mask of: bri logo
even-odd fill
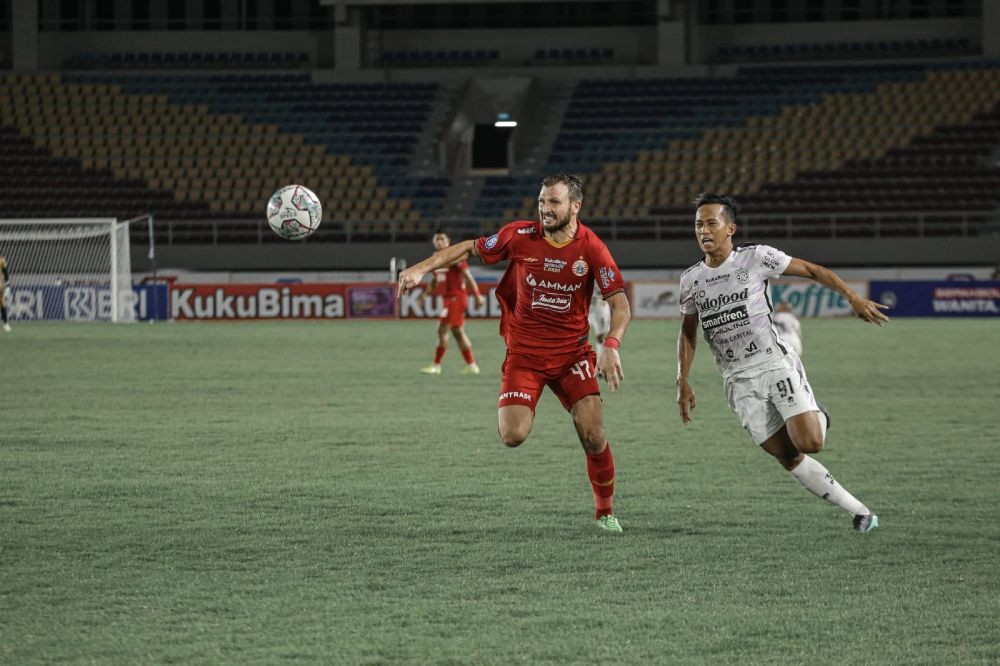
[[[487,239],[484,244],[487,249],[493,249],[497,245],[498,241],[498,235],[494,234]]]

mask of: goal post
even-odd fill
[[[11,295],[8,310],[12,320],[46,320],[134,322],[136,298],[132,287],[129,224],[112,218],[68,218],[64,219],[0,219],[0,254],[6,257],[9,268]]]

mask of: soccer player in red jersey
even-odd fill
[[[560,174],[544,178],[538,200],[539,222],[521,220],[508,223],[496,234],[452,245],[400,273],[400,296],[418,285],[428,272],[457,264],[476,254],[487,265],[507,259],[508,265],[496,291],[501,307],[500,332],[508,347],[503,367],[498,409],[500,439],[506,446],[517,447],[526,440],[532,428],[536,404],[545,386],[549,386],[570,414],[586,456],[587,471],[594,495],[596,524],[610,534],[623,531],[612,511],[615,471],[611,450],[605,437],[598,376],[604,376],[612,392],[618,389],[624,377],[618,350],[631,316],[620,272],[604,243],[577,219],[583,200],[581,180],[577,176]],[[611,326],[599,358],[588,342],[588,311],[595,284],[611,308]]]
[[[466,363],[463,374],[479,374],[480,370],[474,358],[470,341],[464,330],[465,316],[468,300],[466,286],[473,292],[478,307],[483,307],[485,301],[471,273],[467,262],[462,261],[453,266],[436,270],[432,273],[430,285],[425,288],[425,296],[442,295],[443,304],[438,327],[438,341],[433,364],[421,370],[424,374],[441,375],[441,361],[447,349],[449,329],[454,336]],[[436,251],[441,251],[450,246],[450,238],[444,230],[439,229],[434,232],[432,243]]]

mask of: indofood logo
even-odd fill
[[[742,291],[725,294],[703,300],[698,305],[699,310],[704,311],[717,309],[722,306],[727,305],[741,301],[745,301],[748,297],[748,289],[743,289]]]

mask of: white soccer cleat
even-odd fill
[[[440,365],[433,365],[421,369],[422,374],[435,375],[440,375],[442,371]]]
[[[477,364],[471,364],[464,367],[460,374],[467,375],[476,375],[480,374],[480,369]]]
[[[8,324],[10,323],[7,323],[3,324],[3,331],[8,333],[11,332],[11,326]]]

